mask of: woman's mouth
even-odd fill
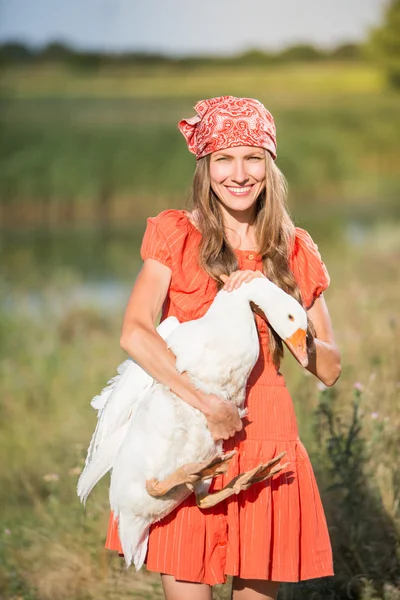
[[[253,186],[251,185],[247,185],[249,186],[226,186],[226,187],[233,195],[238,196],[243,196],[248,194],[251,190]]]

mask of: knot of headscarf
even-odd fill
[[[194,107],[198,115],[180,121],[178,127],[186,139],[189,151],[195,154],[197,160],[213,152],[233,147],[244,146],[253,146],[267,149],[274,159],[276,159],[276,131],[273,117],[260,101],[250,98],[241,98],[230,96],[223,96],[199,101]]]

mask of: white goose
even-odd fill
[[[120,446],[126,435],[131,420],[140,402],[144,397],[154,382],[153,378],[134,361],[130,357],[117,367],[117,375],[108,381],[107,385],[100,394],[94,397],[91,402],[92,407],[98,410],[98,421],[88,449],[85,465],[78,482],[78,495],[84,503],[93,488],[102,477],[112,468]],[[180,322],[174,317],[169,317],[156,328],[159,334],[164,340]]]
[[[84,502],[96,482],[111,468],[110,505],[119,524],[119,535],[127,566],[133,562],[138,570],[144,562],[150,525],[167,515],[194,490],[200,507],[208,507],[280,471],[284,467],[278,464],[284,453],[248,472],[237,477],[221,491],[207,495],[210,478],[225,471],[234,452],[223,456],[222,442],[214,443],[203,414],[183,401],[162,384],[154,380],[133,361],[125,361],[119,369],[120,375],[110,381],[110,386],[91,402],[99,411],[98,425],[90,445],[86,465],[78,483],[78,495]],[[277,334],[282,338],[303,365],[307,366],[306,334],[308,317],[298,302],[266,278],[255,278],[232,292],[220,291],[203,318],[179,324],[175,318],[164,320],[159,331],[176,357],[176,367],[179,372],[186,372],[197,389],[231,400],[243,412],[247,379],[257,360],[259,352],[258,335],[250,302],[260,308]]]

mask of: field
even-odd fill
[[[398,96],[385,88],[380,73],[363,64],[320,64],[261,69],[170,71],[164,69],[76,72],[61,66],[4,70],[1,81],[0,196],[2,202],[0,362],[0,597],[23,600],[162,599],[157,575],[125,569],[120,559],[102,549],[108,517],[107,482],[101,482],[83,509],[74,490],[96,418],[88,403],[102,388],[125,356],[119,346],[120,324],[129,289],[140,266],[138,251],[145,217],[169,206],[184,206],[194,162],[176,129],[176,120],[192,114],[196,99],[228,93],[259,97],[277,118],[279,165],[290,181],[290,209],[298,225],[308,229],[318,244],[333,281],[325,295],[342,355],[343,374],[334,388],[325,388],[287,356],[281,366],[294,400],[302,438],[312,458],[327,515],[334,550],[336,578],[282,587],[279,600],[333,599],[398,600],[400,596],[400,472],[398,457],[400,438],[400,327],[398,303],[400,244],[398,154],[400,115]],[[229,598],[229,585],[215,588],[215,599]]]
[[[176,127],[178,119],[195,114],[192,107],[199,98],[231,93],[259,97],[274,114],[278,133],[278,165],[290,181],[292,210],[300,214],[331,211],[332,205],[351,213],[375,216],[383,211],[398,215],[398,181],[400,124],[397,95],[384,87],[381,74],[367,65],[334,63],[264,68],[209,69],[199,68],[190,70],[171,68],[103,70],[94,73],[72,71],[61,65],[3,70],[0,85],[0,195],[3,225],[11,227],[38,222],[52,225],[67,222],[122,222],[147,216],[149,204],[157,210],[164,205],[180,205],[188,193],[194,161]]]

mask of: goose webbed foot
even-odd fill
[[[286,454],[283,452],[264,464],[261,464],[248,472],[242,473],[238,475],[227,484],[222,490],[209,494],[204,493],[200,488],[196,493],[196,497],[197,505],[201,508],[210,508],[229,497],[235,494],[239,494],[242,490],[246,490],[252,485],[268,479],[285,468],[289,463],[279,464],[280,459]]]
[[[237,451],[233,451],[221,456],[214,456],[212,459],[198,463],[190,463],[181,467],[165,479],[163,481],[159,481],[154,478],[146,481],[146,491],[153,497],[161,497],[165,496],[175,488],[181,485],[186,485],[190,490],[194,490],[195,484],[205,479],[209,479],[221,474],[226,473],[230,460]]]

